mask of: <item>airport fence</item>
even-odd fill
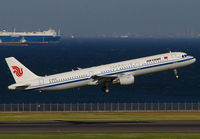
[[[132,112],[130,111],[139,112],[143,112],[162,111],[200,111],[200,102],[188,103],[184,102],[186,103],[80,103],[60,104],[0,104],[0,112],[113,112]]]

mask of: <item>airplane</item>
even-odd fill
[[[103,92],[108,93],[109,91],[109,85],[114,84],[126,85],[130,85],[134,84],[136,76],[139,76],[169,70],[173,70],[177,79],[178,77],[177,69],[187,66],[195,62],[197,60],[192,56],[190,56],[183,52],[168,52],[170,53],[165,53],[146,57],[129,60],[120,62],[103,65],[87,68],[74,70],[67,72],[46,76],[38,76],[32,72],[22,64],[18,60],[13,57],[9,57],[5,59],[12,74],[16,83],[8,86],[8,89],[13,90],[30,90],[42,92],[45,91],[54,91],[65,90],[75,88],[79,88],[84,86],[97,85],[101,86]]]

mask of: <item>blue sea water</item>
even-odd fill
[[[105,102],[192,102],[200,102],[200,66],[199,62],[200,56],[200,39],[85,39],[77,38],[75,39],[64,39],[60,44],[52,46],[40,46],[18,47],[0,47],[0,103],[74,103]],[[14,83],[14,81],[4,59],[5,57],[14,56],[27,67],[36,74],[41,76],[53,74],[61,72],[69,71],[78,67],[85,68],[93,66],[115,62],[162,53],[168,52],[169,50],[174,51],[182,51],[186,52],[190,55],[193,55],[197,59],[196,63],[187,67],[178,70],[180,78],[176,79],[172,71],[158,73],[150,75],[141,76],[135,78],[135,83],[130,86],[126,86],[114,85],[110,86],[111,92],[107,94],[102,92],[100,86],[92,86],[58,92],[42,92],[44,93],[28,91],[11,91],[7,89],[7,86]]]

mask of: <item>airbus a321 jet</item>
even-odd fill
[[[84,86],[97,85],[101,86],[103,91],[107,93],[109,92],[109,85],[114,84],[127,85],[131,85],[135,82],[135,77],[147,74],[169,70],[173,70],[176,77],[178,79],[177,69],[187,66],[195,62],[197,60],[192,56],[190,56],[183,52],[171,52],[167,53],[140,58],[125,61],[92,67],[83,69],[78,68],[78,69],[67,72],[46,76],[37,76],[17,60],[13,57],[9,57],[5,59],[14,78],[16,83],[9,86],[8,85],[8,89],[13,90],[24,90],[47,91],[52,91],[67,90],[67,89],[83,87]]]

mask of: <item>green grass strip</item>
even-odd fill
[[[74,112],[76,113],[60,112],[49,113],[43,112],[39,113],[35,112],[31,113],[32,112],[28,113],[0,113],[0,121],[47,121],[58,120],[77,121],[92,121],[96,120],[101,121],[111,121],[122,120],[120,121],[129,120],[200,120],[200,112]]]

